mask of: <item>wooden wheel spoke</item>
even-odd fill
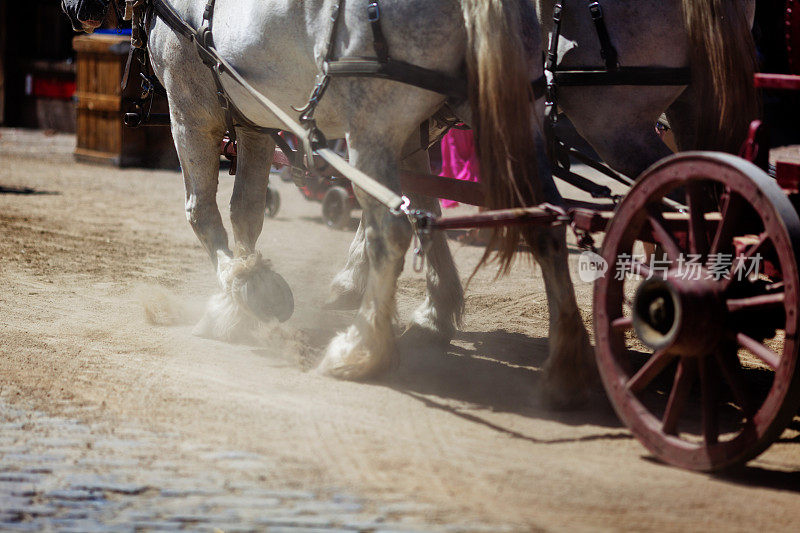
[[[723,278],[721,290],[723,291],[729,287],[732,282],[741,276],[736,274],[739,268],[745,268],[746,264],[761,248],[769,238],[767,231],[760,233],[757,239],[757,242],[751,245],[741,253],[734,257],[731,266],[730,274],[727,278]],[[709,260],[713,257],[709,254]]]
[[[738,214],[742,206],[742,201],[741,197],[728,190],[720,210],[721,214],[721,219],[714,236],[709,252],[709,254],[716,254],[722,251],[723,247],[732,245],[732,241],[738,219]]]
[[[652,229],[655,238],[663,247],[668,257],[673,261],[677,261],[682,252],[680,248],[667,229],[667,226],[662,214],[652,204],[647,207],[648,217],[647,217]]]
[[[785,287],[785,283],[782,281],[778,281],[780,282],[773,283],[765,287],[766,292],[767,291],[774,291],[783,290]]]
[[[623,316],[612,321],[611,324],[612,329],[618,330],[622,330],[624,331],[632,328],[633,326],[632,318]]]
[[[729,312],[735,312],[745,310],[755,310],[779,307],[784,306],[785,294],[782,292],[769,294],[759,295],[743,298],[727,300],[726,305]]]
[[[758,241],[749,247],[742,253],[738,255],[734,260],[741,263],[746,261],[753,257],[761,248],[764,244],[770,237],[766,231],[761,233],[758,237]]]
[[[703,196],[705,192],[700,182],[689,182],[686,188],[689,213],[690,217],[689,222],[689,241],[690,253],[704,255],[708,252],[709,246],[704,208],[705,202]]]
[[[719,366],[723,377],[731,391],[737,404],[744,414],[747,419],[751,419],[755,412],[742,379],[742,369],[737,355],[735,346],[729,346],[724,352],[720,351],[715,354]]]
[[[780,364],[780,356],[776,353],[766,346],[743,333],[738,333],[736,336],[736,340],[739,345],[744,348],[757,357],[766,364],[773,370],[777,370]]]
[[[718,442],[719,434],[718,390],[717,385],[718,375],[713,357],[706,356],[699,362],[702,399],[702,409],[703,431],[704,440],[707,445],[715,444]]]
[[[640,392],[646,388],[666,367],[674,358],[675,356],[665,351],[657,351],[652,355],[644,365],[626,384],[628,390],[634,393]]]
[[[697,364],[696,360],[688,358],[681,358],[677,369],[665,412],[662,425],[662,429],[666,434],[677,435],[677,430],[678,422],[682,413],[692,385],[695,380],[697,373]]]

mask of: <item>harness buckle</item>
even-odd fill
[[[391,213],[396,216],[406,216],[412,226],[414,237],[413,262],[413,270],[418,273],[424,269],[425,261],[426,256],[432,245],[432,241],[430,237],[431,231],[429,224],[430,221],[435,218],[431,213],[424,211],[410,208],[411,202],[407,196],[403,196],[401,205],[397,208],[390,209]]]
[[[557,24],[561,23],[562,13],[563,7],[561,3],[556,3],[553,10],[553,21]]]
[[[375,23],[379,21],[381,17],[380,7],[377,2],[372,2],[367,6],[368,21],[371,23]]]
[[[393,215],[398,216],[406,215],[410,217],[412,213],[410,209],[411,201],[407,196],[402,196],[402,202],[400,206],[396,208],[391,208],[390,211]]]
[[[595,1],[590,4],[589,8],[593,21],[597,21],[603,18],[603,12],[602,7],[599,2]]]

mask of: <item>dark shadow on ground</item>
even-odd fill
[[[33,188],[27,187],[21,187],[0,185],[0,194],[23,195],[58,195],[62,193],[55,191],[41,191]]]
[[[800,493],[800,467],[793,469],[771,469],[760,466],[742,465],[723,472],[706,474],[713,479],[739,485]],[[642,459],[667,468],[676,468],[659,460],[650,454]]]
[[[582,441],[628,439],[633,438],[619,421],[600,386],[593,391],[587,406],[570,411],[557,411],[549,408],[536,398],[541,368],[548,354],[548,339],[502,330],[486,332],[457,332],[453,343],[441,344],[417,331],[410,331],[400,337],[398,344],[399,356],[395,367],[387,374],[376,378],[371,382],[386,386],[411,397],[433,409],[438,409],[506,435],[539,444],[557,444]],[[300,321],[315,327],[300,328],[312,356],[306,368],[315,366],[332,336],[352,323],[353,311],[312,311]],[[550,420],[572,426],[597,426],[602,428],[591,434],[567,438],[545,439],[504,426],[486,415],[485,411],[513,414],[533,419]],[[796,478],[761,468],[749,467],[755,479],[765,483],[787,483]],[[757,394],[769,386],[758,369],[745,369],[744,382]],[[689,401],[689,409],[699,411],[699,397],[693,394]],[[784,440],[788,442],[800,442],[800,436]],[[669,377],[660,379],[669,387]],[[797,420],[790,427],[797,430]],[[742,478],[746,480],[751,474],[744,474]]]
[[[623,429],[599,384],[585,407],[569,411],[555,411],[543,405],[536,397],[540,368],[547,356],[547,339],[533,338],[523,334],[499,330],[490,332],[456,332],[455,343],[444,345],[410,332],[400,336],[398,343],[398,357],[395,367],[386,374],[375,378],[372,383],[384,385],[411,396],[431,407],[449,411],[456,415],[493,428],[492,423],[482,419],[475,409],[510,413],[532,418],[554,420],[574,426],[590,424],[619,430]],[[333,335],[352,324],[354,311],[310,311],[298,316],[297,327],[310,356],[302,366],[307,370],[317,365]],[[626,431],[623,437],[617,431],[592,437],[588,440],[601,438],[631,438]],[[509,430],[508,435],[537,441],[535,437],[519,435]],[[454,408],[446,403],[451,399],[461,403],[461,407]],[[314,324],[308,327],[299,324]],[[497,431],[506,431],[496,426]]]
[[[482,417],[477,409],[514,414],[530,418],[552,420],[569,425],[577,426],[590,424],[618,430],[622,427],[599,386],[592,392],[590,400],[584,407],[569,411],[556,411],[543,404],[537,397],[537,385],[540,378],[540,369],[547,356],[548,344],[547,339],[530,337],[523,334],[500,330],[488,332],[457,332],[454,344],[447,346],[437,345],[413,331],[404,335],[399,341],[400,359],[397,369],[384,379],[386,385],[415,398],[432,408],[440,409],[515,437],[541,443],[557,443],[584,440],[630,438],[627,432],[603,432],[592,436],[548,441],[500,427]],[[451,399],[461,403],[456,407],[450,404]]]
[[[789,491],[800,493],[800,468],[792,471],[768,469],[760,466],[752,466],[746,465],[729,472],[715,475],[719,479],[742,485],[759,487],[768,489]]]

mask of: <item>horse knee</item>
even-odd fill
[[[221,218],[215,202],[198,202],[194,200],[187,201],[185,210],[187,220],[209,255],[212,262],[216,268],[217,262],[216,251],[222,251],[230,255],[227,235],[222,224]]]
[[[215,218],[214,213],[214,209],[208,204],[195,201],[189,201],[185,207],[186,219],[195,231],[201,231],[211,221]]]
[[[366,231],[367,243],[367,252],[370,264],[377,267],[387,260],[393,261],[403,257],[411,242],[412,230],[410,223],[406,218],[394,215],[387,210],[379,224],[370,226]]]

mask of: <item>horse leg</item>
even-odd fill
[[[334,278],[331,284],[329,296],[323,308],[344,310],[351,309],[358,309],[365,291],[369,267],[369,260],[366,252],[365,219],[363,212],[358,228],[349,249],[345,266]]]
[[[549,406],[560,409],[576,407],[586,402],[590,391],[597,378],[593,352],[586,329],[579,312],[569,269],[564,226],[554,227],[532,227],[524,231],[523,236],[531,248],[535,258],[541,269],[545,284],[549,313],[549,355],[543,367],[539,390],[542,400]]]
[[[255,244],[262,230],[267,200],[267,192],[269,180],[269,169],[272,163],[275,147],[274,141],[266,134],[245,130],[237,131],[237,170],[230,204],[231,219],[235,244],[234,249],[238,253],[249,254],[255,252]]]
[[[364,293],[368,268],[368,260],[365,250],[364,220],[363,215],[349,250],[345,266],[336,275],[331,283],[329,296],[324,306],[328,309],[357,309]],[[430,164],[427,151],[418,150],[419,138],[416,131],[407,142],[402,153],[414,152],[411,156],[401,161],[401,168],[412,171],[430,173]],[[441,244],[447,241],[436,238],[429,253],[431,261],[427,261],[429,288],[448,285],[445,281],[434,282],[431,277],[437,275],[429,270],[432,266],[435,270],[436,265],[446,265],[453,262],[449,250],[445,243],[445,252],[440,252]],[[409,193],[406,195],[411,199],[414,206],[441,215],[441,207],[437,199]],[[463,309],[463,293],[458,282],[460,294],[451,293],[454,299],[451,312],[444,312],[444,316],[451,315],[455,326],[459,325]],[[456,106],[456,115],[467,123],[472,114],[469,101]],[[432,138],[444,134],[442,130],[432,128],[429,133]],[[420,315],[419,324],[431,323]],[[455,278],[459,279],[456,271]],[[438,301],[439,297],[433,298]]]
[[[549,328],[548,357],[543,366],[538,393],[543,402],[551,407],[562,409],[576,407],[585,403],[593,386],[598,380],[594,355],[587,331],[580,315],[569,268],[565,226],[547,227],[525,226],[521,235],[529,246],[542,272],[548,304],[549,318]],[[543,142],[536,141],[539,185],[535,201],[561,205],[563,200],[552,177]]]
[[[228,237],[224,228],[216,200],[219,170],[219,144],[223,133],[221,127],[204,128],[187,122],[178,122],[173,119],[173,133],[183,173],[186,197],[186,215],[191,226],[208,253],[217,271],[218,280],[221,272],[225,271],[230,261],[231,252],[228,245]],[[211,297],[205,314],[192,332],[201,337],[229,340],[233,338],[231,325],[235,320],[224,320],[223,317],[234,316],[233,307],[223,293]],[[173,110],[179,107],[173,104]]]
[[[212,262],[216,267],[218,260],[218,251],[229,255],[228,239],[216,201],[219,169],[219,143],[223,133],[215,128],[196,127],[190,124],[173,122],[172,131],[181,165],[185,189],[185,207],[187,219],[195,233],[209,255]]]
[[[356,187],[356,193],[364,213],[364,232],[369,265],[364,296],[354,323],[345,331],[340,333],[332,340],[318,369],[322,372],[332,376],[347,379],[364,379],[387,368],[395,355],[396,347],[392,323],[395,312],[395,294],[398,277],[403,267],[404,256],[411,239],[411,226],[404,217],[398,217]],[[359,136],[352,133],[348,138],[351,160],[355,167],[369,175],[383,177],[383,183],[399,191],[396,163],[400,151],[378,146],[379,136],[359,132]]]
[[[235,245],[233,254],[218,252],[218,267],[217,271],[221,292],[212,297],[203,318],[194,331],[199,335],[229,341],[250,341],[259,319],[275,316],[282,320],[288,319],[293,310],[293,297],[285,280],[272,270],[271,266],[255,249],[256,242],[263,226],[268,182],[268,174],[274,151],[274,143],[267,135],[255,132],[241,131],[238,135],[238,164],[231,201],[231,218]]]
[[[464,310],[464,294],[459,275],[447,242],[444,232],[434,232],[430,235],[431,245],[425,256],[426,264],[426,278],[427,292],[425,300],[414,312],[406,333],[416,337],[420,334],[420,338],[449,343],[461,321]],[[406,170],[423,173],[431,172],[427,151],[418,151],[400,164]],[[437,216],[441,215],[441,208],[438,198],[414,194],[408,194],[414,207],[432,213]]]
[[[426,255],[426,273],[427,293],[425,301],[415,311],[408,329],[414,331],[425,332],[426,337],[432,336],[445,342],[449,342],[462,319],[464,308],[464,295],[459,276],[445,237],[441,232],[434,232],[431,236],[431,246]],[[364,229],[365,224],[363,214],[358,230],[351,244],[345,266],[335,277],[331,286],[331,294],[325,308],[334,309],[357,308],[363,296],[366,284],[369,262],[365,249],[366,241]],[[422,173],[430,173],[430,164],[427,152],[420,150],[403,160],[400,165],[402,169]],[[408,193],[414,207],[439,215],[441,211],[438,199],[416,194]],[[415,133],[404,150],[413,149],[412,143],[419,143]]]

